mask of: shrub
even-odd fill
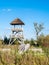
[[[3,40],[0,40],[0,45],[4,44],[3,43]]]
[[[9,44],[9,40],[5,35],[4,40],[4,44]]]
[[[33,39],[31,39],[30,44],[30,45],[34,45],[35,47],[35,43]]]
[[[24,42],[25,44],[29,43],[29,40],[27,38]]]
[[[49,49],[49,35],[48,35],[44,38],[43,43],[44,48],[45,47],[48,47]]]

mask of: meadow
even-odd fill
[[[18,46],[19,46],[18,42],[16,40],[15,44],[11,45],[5,44],[6,43],[2,40],[0,40],[0,65],[49,65],[49,35],[45,36],[47,37],[41,37],[43,38],[40,37],[38,41],[38,44],[36,45],[34,44],[34,40],[33,39],[29,40],[25,40],[25,44],[30,43],[31,47],[30,45],[30,48],[42,48],[44,52],[41,53],[37,51],[38,52],[31,51],[33,50],[28,50],[22,54],[19,54],[18,50]],[[5,49],[9,49],[10,50],[5,50]],[[44,40],[45,40],[45,41],[44,42]],[[3,45],[3,43],[4,43],[4,44]],[[4,49],[4,50],[3,51],[3,49]]]

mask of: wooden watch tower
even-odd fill
[[[23,30],[22,26],[25,25],[19,18],[18,18],[14,20],[9,24],[13,26],[13,28],[11,28],[12,35],[11,33],[10,38],[9,44],[14,44],[12,43],[17,39],[20,44],[24,43],[24,41]],[[13,41],[12,40],[13,38]]]

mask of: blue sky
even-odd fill
[[[16,18],[20,18],[25,24],[25,26],[23,26],[24,30],[24,34],[25,40],[27,38],[28,39],[35,38],[36,35],[35,32],[33,24],[35,22],[40,23],[44,23],[44,30],[41,32],[45,34],[45,35],[49,34],[49,29],[48,31],[49,27],[49,0],[0,0],[0,37],[4,37],[5,35],[9,36],[11,31],[10,30],[6,30],[6,28],[8,28],[12,27],[9,23],[15,19]]]

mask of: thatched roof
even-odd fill
[[[16,19],[9,24],[13,25],[24,25],[24,23],[18,18]]]

